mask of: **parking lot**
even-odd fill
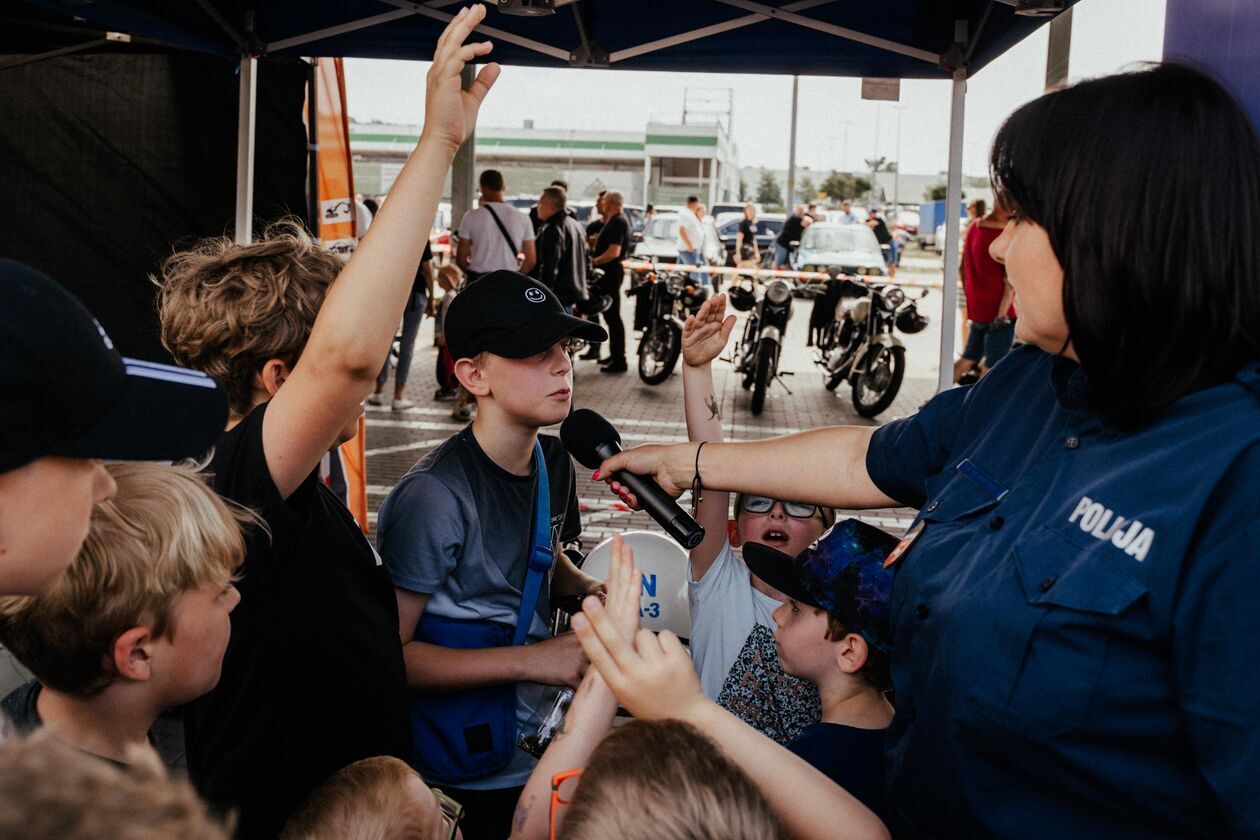
[[[822,376],[804,342],[811,301],[796,299],[782,359],[783,383],[771,386],[763,414],[754,418],[749,409],[749,397],[729,363],[715,361],[714,374],[727,440],[763,438],[826,425],[883,423],[917,410],[936,390],[941,293],[933,291],[920,303],[920,311],[929,316],[930,327],[915,335],[899,335],[907,347],[908,369],[903,386],[892,408],[872,422],[855,414],[847,384],[830,393],[824,389]],[[387,493],[418,459],[464,425],[450,417],[451,403],[435,403],[433,321],[426,318],[416,345],[416,354],[406,396],[417,404],[403,412],[369,406],[367,416],[368,489],[370,518],[374,529],[376,512]],[[574,406],[598,410],[620,431],[624,444],[685,442],[681,376],[678,372],[659,387],[646,385],[635,375],[633,357],[628,375],[603,375],[594,362],[575,362]],[[591,481],[589,472],[578,469],[578,492],[583,514],[585,544],[588,549],[612,533],[628,529],[655,527],[646,514],[627,510],[599,483]],[[900,277],[940,279],[939,257],[919,252],[905,259]],[[913,514],[908,509],[864,512],[864,518],[896,534],[904,530]],[[633,301],[623,299],[624,318],[631,324]],[[627,339],[632,356],[638,341],[633,335]],[[744,315],[733,334],[739,336]]]

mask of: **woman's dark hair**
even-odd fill
[[[1160,409],[1194,391],[1229,380],[1243,364],[1260,357],[1260,145],[1246,114],[1218,82],[1190,67],[1168,64],[1087,81],[1029,102],[1008,118],[995,139],[989,164],[998,199],[1018,215],[1044,228],[1064,273],[1063,304],[1073,346],[1088,377],[1092,403],[1110,426],[1129,429],[1149,422]]]

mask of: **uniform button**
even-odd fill
[[[1070,450],[1073,450],[1079,447],[1080,443],[1079,437],[1072,435],[1065,438],[1065,447]]]
[[[1042,581],[1039,586],[1040,591],[1043,593],[1049,592],[1053,588],[1057,581],[1057,577],[1049,577]]]
[[[926,512],[932,512],[936,510],[939,506],[939,500],[934,500],[930,502],[926,508]]]
[[[1004,519],[1000,516],[996,516],[989,521],[988,525],[991,531],[999,531],[1004,525]]]
[[[923,620],[929,617],[930,611],[926,604],[919,604],[916,608],[915,613],[918,619]]]

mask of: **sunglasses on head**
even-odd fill
[[[744,496],[741,505],[743,511],[756,514],[768,514],[778,500],[760,496]],[[785,501],[781,502],[784,512],[790,517],[800,519],[808,519],[817,515],[819,509],[816,505]]]

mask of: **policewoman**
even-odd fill
[[[1218,83],[1188,68],[1167,65],[1086,82],[1031,102],[1013,114],[997,135],[990,162],[995,189],[1015,216],[992,247],[1017,295],[1019,347],[975,386],[942,392],[915,414],[877,429],[835,426],[766,441],[706,445],[697,466],[694,445],[638,447],[607,461],[600,469],[650,473],[674,493],[692,484],[811,501],[840,508],[912,506],[921,512],[892,558],[895,714],[887,745],[890,827],[896,836],[1117,837],[1260,836],[1260,450],[1260,147],[1245,115]]]

